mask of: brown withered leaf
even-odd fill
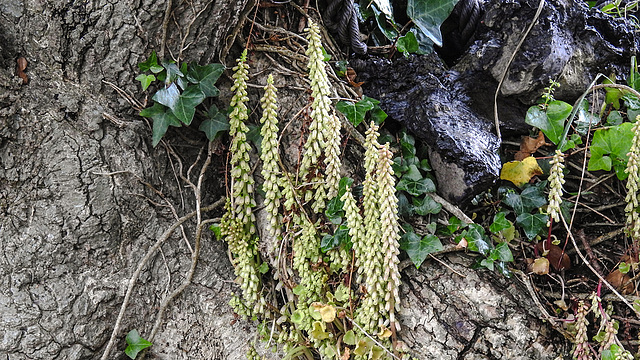
[[[541,130],[536,138],[528,136],[525,136],[521,141],[520,146],[520,150],[514,155],[514,159],[520,161],[532,155],[539,148],[545,144],[545,139],[544,135]]]
[[[345,347],[342,354],[341,359],[342,360],[348,360],[350,356],[350,348],[346,347]]]
[[[619,269],[616,269],[609,273],[605,279],[614,287],[619,290],[622,294],[627,295],[633,293],[634,289],[633,282],[629,282],[630,278],[628,275],[621,273]]]
[[[365,82],[355,82],[357,75],[354,69],[348,66],[345,76],[350,85],[357,88],[361,86]]]
[[[545,240],[536,244],[536,249],[540,254],[544,254],[549,261],[549,263],[554,270],[558,271],[568,269],[571,267],[571,261],[568,255],[559,246],[551,244],[547,247],[545,244]]]

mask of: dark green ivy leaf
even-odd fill
[[[180,96],[180,93],[176,84],[172,83],[167,87],[165,87],[157,91],[152,98],[152,100],[170,108],[172,110],[174,110],[177,102]]]
[[[435,252],[443,250],[443,245],[437,236],[430,234],[427,235],[422,238],[413,231],[408,231],[400,238],[400,248],[406,251],[408,255],[416,267],[419,268],[429,254]]]
[[[198,129],[205,133],[209,141],[213,141],[221,133],[229,130],[230,126],[228,120],[224,114],[218,111],[217,107],[214,105],[212,105],[209,110],[208,115],[208,119],[204,120]]]
[[[489,257],[494,260],[504,262],[510,262],[514,261],[514,259],[510,248],[509,247],[507,242],[501,242],[492,250]]]
[[[191,68],[186,78],[193,83],[197,83],[203,93],[208,97],[214,97],[219,95],[219,91],[215,84],[224,70],[224,66],[220,64],[209,64],[204,66],[200,66],[192,63]]]
[[[357,126],[364,120],[366,112],[374,108],[374,104],[371,102],[364,99],[356,103],[348,101],[340,101],[336,104],[336,108],[343,113],[350,122],[355,126]]]
[[[175,62],[163,60],[162,62],[162,66],[166,69],[166,76],[165,83],[172,83],[179,77],[183,77],[185,76],[180,70]]]
[[[143,338],[142,338],[136,329],[132,329],[127,335],[126,338],[126,342],[128,345],[125,350],[125,353],[129,358],[134,359],[136,358],[139,352],[153,345],[151,343]]]
[[[204,94],[198,87],[190,86],[181,94],[176,102],[174,110],[172,109],[175,116],[186,125],[190,125],[193,119],[195,112],[195,107],[199,105],[205,98]]]
[[[410,195],[415,196],[419,196],[426,193],[431,192],[435,192],[436,188],[432,180],[428,178],[422,178],[418,180],[414,180],[404,177],[398,182],[397,190],[403,191],[407,191]]]
[[[492,247],[492,245],[488,239],[485,234],[484,228],[477,224],[469,224],[468,229],[464,231],[464,238],[467,240],[468,244],[467,248],[472,251],[478,252],[485,256],[487,256]]]
[[[165,134],[169,126],[180,127],[181,125],[180,121],[172,114],[168,111],[159,114],[153,117],[152,144],[155,148]]]
[[[489,228],[490,232],[496,234],[503,230],[510,228],[512,225],[506,218],[506,213],[504,212],[500,212],[496,214],[495,214],[493,219],[493,223],[491,224]]]
[[[413,211],[417,214],[423,216],[430,214],[438,214],[441,210],[442,206],[439,202],[438,204],[430,195],[426,195],[422,198],[418,198],[416,197],[412,198],[413,207]]]
[[[546,224],[548,219],[548,215],[537,213],[538,214],[523,213],[516,218],[516,223],[522,227],[528,239],[533,239],[542,229],[546,228]]]
[[[441,46],[443,41],[440,27],[444,21],[448,18],[452,11],[458,0],[408,0],[407,7],[407,16],[412,19],[416,26],[433,41],[436,45]]]
[[[148,59],[145,61],[138,64],[139,69],[143,72],[149,71],[152,67],[156,66],[157,67],[158,66],[157,61],[157,56],[155,51],[152,51],[152,52]]]

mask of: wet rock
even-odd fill
[[[365,82],[364,89],[366,94],[381,101],[383,109],[393,118],[401,122],[430,147],[430,160],[438,182],[438,192],[448,200],[458,203],[463,201],[492,184],[499,174],[500,164],[498,153],[500,142],[496,135],[492,132],[490,119],[480,115],[470,107],[470,99],[454,73],[446,73],[440,59],[434,55],[398,60],[394,62],[381,60],[368,62],[359,74]]]
[[[511,56],[536,12],[539,2],[535,0],[483,1],[484,16],[475,30],[474,41],[453,67],[447,69],[436,55],[414,57],[392,61],[370,60],[355,65],[362,81],[365,94],[381,100],[383,109],[394,119],[402,123],[430,146],[432,163],[439,183],[438,191],[448,200],[459,203],[487,188],[498,178],[500,166],[498,151],[500,144],[493,128],[494,95],[498,83]],[[552,78],[562,84],[555,94],[556,98],[572,102],[581,95],[598,73],[627,75],[630,58],[640,47],[640,42],[629,20],[611,17],[578,1],[551,0],[546,2],[540,17],[515,57],[498,97],[498,106],[503,136],[516,135],[528,131],[531,127],[523,122],[527,108],[535,103]]]

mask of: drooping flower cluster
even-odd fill
[[[340,162],[339,153],[341,124],[336,115],[331,109],[330,91],[331,87],[326,73],[319,26],[309,19],[308,37],[309,43],[306,53],[309,58],[308,66],[312,92],[311,117],[312,121],[309,128],[309,135],[304,147],[304,152],[300,167],[300,177],[303,182],[309,182],[313,184],[312,189],[305,194],[305,202],[313,199],[312,208],[315,212],[323,212],[327,199],[336,195],[338,190]],[[325,154],[326,174],[324,178],[316,168],[323,153]]]
[[[388,313],[390,322],[397,330],[400,330],[399,322],[395,320],[395,311],[399,309],[400,304],[399,297],[400,276],[398,268],[399,243],[398,200],[395,194],[395,181],[393,177],[394,173],[391,166],[392,162],[392,154],[389,149],[389,145],[387,142],[379,151],[379,159],[377,169],[377,173],[379,209],[381,210],[381,220],[380,218],[382,251],[384,255],[383,265],[384,269],[383,281],[386,285],[384,294],[385,309]]]
[[[243,290],[242,307],[235,298],[236,308],[247,316],[263,310],[264,302],[260,295],[260,280],[256,260],[257,254],[254,222],[255,218],[252,209],[256,205],[253,193],[254,182],[249,163],[249,155],[250,147],[246,139],[246,134],[249,130],[245,123],[248,117],[246,83],[248,76],[248,66],[246,62],[246,49],[234,68],[234,84],[231,89],[234,93],[230,105],[234,108],[229,117],[231,142],[230,151],[232,155],[230,162],[231,166],[230,174],[231,180],[231,195],[227,203],[227,210],[221,221],[221,233],[227,243],[231,252],[234,256],[235,273],[241,280],[241,289]]]
[[[549,204],[547,208],[549,219],[547,226],[551,226],[551,218],[557,222],[560,222],[560,205],[562,202],[562,196],[563,192],[562,187],[565,182],[563,170],[564,169],[563,158],[563,154],[557,149],[550,163],[552,166],[550,172],[549,180],[550,192],[548,198]]]
[[[281,233],[281,217],[279,213],[280,201],[282,196],[280,188],[280,175],[278,146],[277,137],[278,129],[276,88],[273,84],[273,76],[269,75],[265,89],[265,93],[261,100],[263,111],[261,122],[262,126],[261,130],[262,140],[261,146],[262,174],[264,180],[262,188],[265,193],[265,209],[267,214],[268,226],[268,230],[272,237],[278,238]]]
[[[366,138],[365,167],[366,173],[363,188],[364,219],[360,214],[351,191],[347,190],[343,196],[345,214],[350,231],[358,268],[357,282],[364,283],[366,291],[360,307],[356,312],[355,321],[368,333],[378,333],[382,326],[392,325],[399,330],[399,325],[394,315],[399,305],[399,292],[400,278],[398,269],[399,239],[399,230],[397,210],[397,199],[395,195],[395,183],[391,166],[391,154],[387,144],[381,147],[377,140],[377,126],[372,123]]]
[[[634,134],[630,150],[628,154],[629,158],[625,171],[628,175],[627,184],[627,195],[625,199],[627,204],[625,210],[627,218],[626,223],[628,233],[635,243],[640,240],[640,217],[638,211],[638,185],[640,181],[640,175],[639,171],[640,163],[640,116],[638,116],[632,128],[633,134]]]
[[[575,338],[573,354],[573,358],[577,360],[586,360],[591,358],[591,354],[589,348],[587,331],[589,323],[588,319],[586,317],[590,311],[590,307],[583,299],[578,304],[575,320],[575,326],[577,333]]]

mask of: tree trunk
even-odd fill
[[[154,50],[161,51],[166,2],[85,0],[60,1],[12,0],[0,4],[0,251],[0,355],[12,359],[98,359],[105,351],[134,271],[147,252],[179,218],[191,213],[196,205],[193,189],[186,187],[181,174],[195,182],[203,161],[198,155],[206,144],[193,130],[181,129],[180,155],[171,154],[167,147],[152,148],[150,124],[136,114],[125,93],[141,100],[137,65]],[[419,359],[551,359],[557,351],[527,292],[514,281],[471,270],[466,256],[450,255],[442,260],[458,273],[430,259],[419,271],[407,269],[403,276],[402,338]],[[256,336],[255,323],[236,320],[227,304],[233,292],[239,292],[225,246],[208,232],[202,237],[202,251],[192,284],[169,305],[147,357],[174,359],[241,359]],[[162,300],[182,284],[190,266],[195,225],[192,217],[177,229],[141,269],[109,358],[124,358],[126,332],[135,328],[146,338],[151,332]],[[250,0],[197,1],[188,3],[174,1],[168,18],[165,56],[206,64],[225,60],[234,33]],[[201,206],[213,204],[225,194],[225,156],[215,156],[205,176]],[[18,57],[26,58],[28,85],[14,72]],[[220,216],[222,209],[202,213],[205,218]],[[187,176],[187,170],[195,162],[194,170]]]

